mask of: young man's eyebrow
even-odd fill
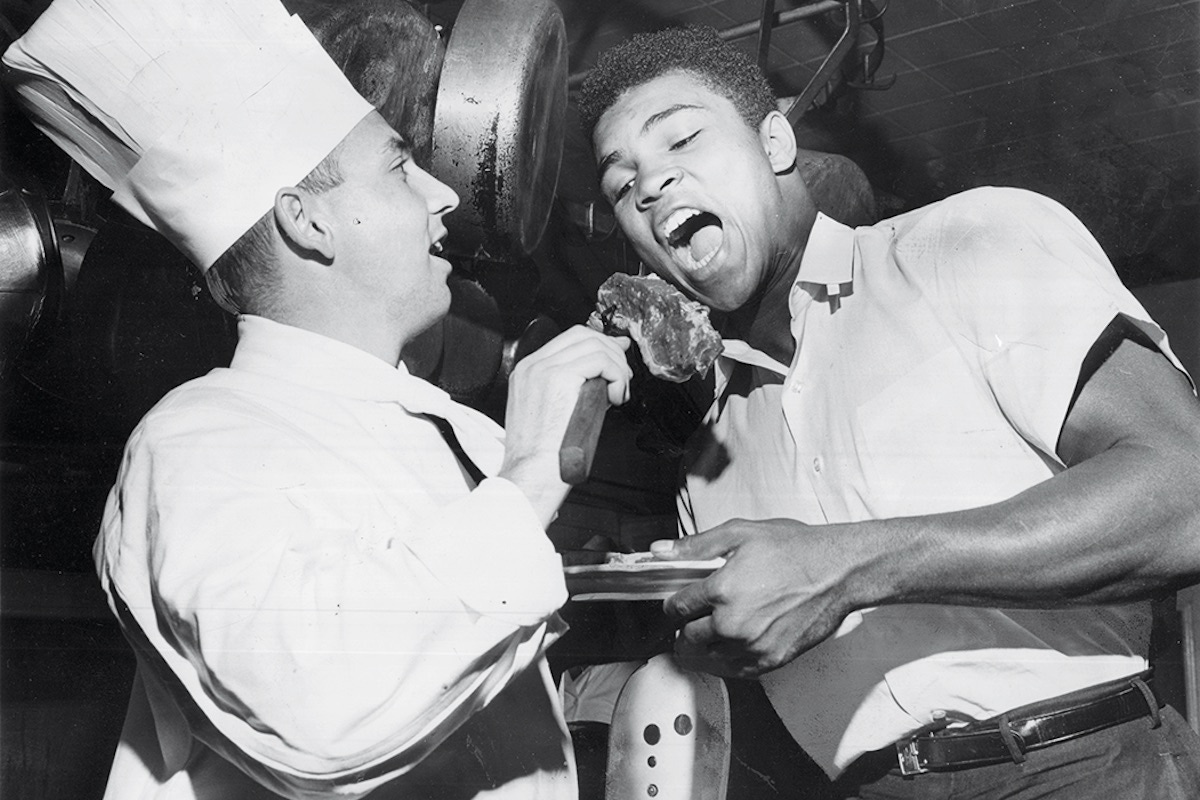
[[[701,106],[685,103],[677,103],[650,116],[642,125],[641,132],[643,135],[647,133],[655,126],[674,114],[680,111],[690,109],[700,109]]]
[[[602,183],[606,171],[617,161],[621,158],[621,152],[619,151],[613,151],[606,155],[597,165],[597,179]]]
[[[640,133],[644,135],[661,122],[678,112],[689,109],[701,109],[699,105],[684,103],[678,103],[653,114],[644,121]],[[605,173],[621,156],[621,151],[617,150],[609,153],[601,159],[597,166],[598,180],[602,181]]]

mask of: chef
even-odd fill
[[[93,551],[100,581],[138,660],[137,674],[106,797],[130,799],[382,797],[574,798],[576,793],[571,746],[542,654],[563,630],[555,610],[566,600],[561,565],[544,531],[569,489],[559,478],[558,450],[579,389],[588,378],[603,377],[613,404],[627,397],[626,342],[575,327],[520,363],[509,381],[508,432],[404,370],[400,348],[447,313],[449,263],[440,257],[444,216],[457,206],[456,193],[414,164],[408,142],[356,93],[302,24],[273,0],[56,0],[3,57],[9,80],[35,124],[113,192],[113,201],[174,243],[203,271],[220,302],[238,311],[238,345],[231,364],[173,390],[140,422],[128,442]]]

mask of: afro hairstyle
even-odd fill
[[[602,53],[580,88],[578,106],[581,126],[589,141],[600,118],[627,90],[641,85],[666,73],[682,71],[693,75],[709,89],[731,101],[748,125],[756,129],[766,115],[777,108],[775,96],[763,72],[751,58],[721,39],[714,28],[702,26],[670,28],[636,35]]]

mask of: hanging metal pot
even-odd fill
[[[562,154],[567,97],[567,53],[565,29],[560,10],[551,0],[466,0],[454,22],[439,81],[434,123],[432,173],[456,189],[462,198],[459,209],[445,218],[450,234],[447,245],[452,253],[484,260],[502,261],[531,253],[545,230],[554,196]]]
[[[20,356],[26,355],[36,339],[44,337],[44,329],[58,320],[63,291],[63,267],[47,202],[44,198],[20,187],[6,175],[0,172],[0,377],[8,377]]]

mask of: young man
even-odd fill
[[[26,107],[47,133],[115,190],[115,201],[170,238],[207,274],[221,301],[240,310],[238,346],[232,364],[170,392],[144,419],[130,438],[94,549],[100,580],[138,658],[137,679],[106,795],[112,798],[418,797],[575,798],[571,745],[542,654],[563,629],[555,611],[566,599],[560,560],[543,532],[569,489],[559,478],[558,450],[580,386],[590,377],[604,377],[612,403],[624,401],[629,375],[623,343],[578,327],[518,364],[510,381],[508,432],[403,369],[399,351],[449,309],[448,262],[437,254],[457,195],[414,163],[407,144],[347,83],[305,28],[273,0],[174,0],[147,5],[136,0],[57,0],[5,57]]]
[[[1146,675],[1150,595],[1192,582],[1199,576],[1200,405],[1164,334],[1120,283],[1096,241],[1068,211],[1045,197],[1014,189],[979,188],[865,228],[851,229],[818,213],[794,164],[796,141],[758,69],[708,30],[671,30],[636,38],[605,53],[581,90],[581,118],[591,131],[602,189],[644,264],[727,317],[715,401],[687,456],[680,506],[686,538],[654,546],[667,559],[728,558],[725,566],[664,602],[681,627],[675,652],[690,667],[728,676],[758,677],[791,733],[850,797],[941,797],[952,783],[961,797],[1196,797],[1200,791],[1200,742],[1173,709],[1160,707]]]

